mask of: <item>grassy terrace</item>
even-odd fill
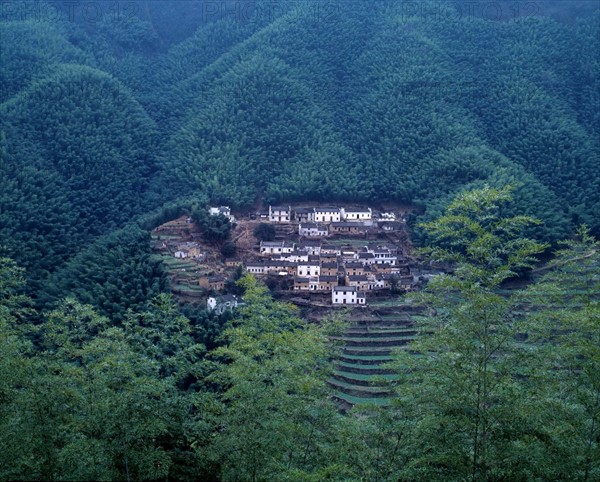
[[[366,336],[391,336],[416,333],[417,331],[416,327],[406,326],[402,327],[394,326],[387,327],[367,327],[351,328],[346,331],[347,335],[352,336],[357,336],[363,334]]]
[[[413,306],[413,302],[409,299],[398,297],[400,298],[379,300],[380,299],[369,300],[369,305],[372,307],[396,307]]]
[[[346,369],[354,369],[363,371],[368,372],[372,371],[383,370],[383,364],[393,361],[391,358],[385,358],[381,360],[378,360],[378,364],[369,364],[352,362],[344,361],[339,361],[337,365],[339,369],[343,370]]]
[[[333,397],[344,401],[352,405],[361,406],[361,405],[380,406],[386,406],[390,404],[390,399],[386,397],[366,398],[349,395],[339,391],[333,393]]]
[[[332,338],[340,341],[348,343],[367,344],[379,344],[384,343],[388,346],[392,345],[393,343],[404,344],[412,339],[410,336],[344,336]],[[415,333],[414,330],[410,333]]]
[[[399,379],[399,374],[361,374],[336,370],[333,374],[349,379],[353,379],[363,381],[367,381],[376,383],[379,382],[394,381]]]
[[[390,355],[394,347],[368,346],[345,346],[343,353],[358,355]]]
[[[342,239],[328,239],[326,243],[327,245],[337,247],[349,246],[356,247],[362,247],[368,245],[370,241],[363,238],[344,238]]]
[[[356,361],[358,362],[362,362],[361,366],[368,365],[373,362],[386,363],[391,361],[394,359],[390,356],[382,355],[355,355],[346,354],[342,355],[343,359]]]
[[[399,314],[385,314],[383,315],[379,315],[378,314],[377,319],[381,321],[391,321],[408,323],[411,322],[411,317],[407,315]]]
[[[353,394],[359,393],[363,394],[367,397],[372,394],[375,397],[380,396],[384,396],[389,394],[389,387],[371,386],[361,386],[352,384],[335,379],[329,379],[328,383],[336,388],[340,388],[348,390]]]
[[[177,284],[172,286],[172,290],[176,292],[185,293],[187,293],[193,296],[195,296],[199,295],[203,293],[203,290],[201,288],[197,288],[194,286],[179,284]]]
[[[353,326],[348,328],[344,334],[336,338],[344,345],[332,377],[328,382],[336,390],[334,397],[347,405],[370,404],[384,406],[390,404],[391,390],[390,383],[399,379],[402,374],[394,373],[385,365],[393,361],[392,352],[399,350],[406,350],[417,331],[413,325],[414,317],[404,313],[395,314],[391,313],[369,320],[361,320]],[[377,301],[381,306],[392,308],[398,306],[398,299],[392,300]]]
[[[199,266],[195,263],[190,261],[182,260],[171,257],[163,257],[162,260],[168,268],[173,268],[178,269],[180,268],[199,269]]]

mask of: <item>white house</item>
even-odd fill
[[[325,237],[328,235],[328,230],[327,226],[323,224],[313,223],[299,223],[299,235],[301,236],[314,238]]]
[[[260,255],[271,255],[288,254],[293,252],[295,247],[294,243],[283,241],[261,241],[260,246]]]
[[[314,217],[314,221],[317,223],[322,223],[341,222],[341,214],[339,208],[333,208],[319,207],[315,208]]]
[[[279,223],[285,223],[291,221],[291,206],[269,206],[269,218],[270,222]]]
[[[179,250],[174,253],[174,257],[176,258],[183,259],[188,257],[189,256],[189,252],[186,250]]]
[[[302,240],[300,243],[299,249],[305,252],[310,255],[320,255],[321,251],[321,242],[318,240]]]
[[[341,218],[345,221],[368,221],[372,220],[372,212],[371,208],[359,209],[348,208],[348,209],[343,208],[339,211],[341,211]]]
[[[296,250],[289,253],[283,253],[277,257],[274,256],[273,259],[283,260],[284,261],[295,262],[295,263],[304,261],[306,263],[309,259],[309,255],[307,252],[303,252],[298,250]]]
[[[316,277],[320,276],[321,267],[319,263],[315,264],[308,262],[299,262],[297,268],[297,277]]]
[[[366,304],[366,297],[364,292],[360,291],[354,286],[337,286],[332,289],[332,304],[337,305],[358,304],[362,305]]]
[[[377,250],[370,251],[373,253],[376,264],[383,264],[396,265],[397,259],[397,255],[393,254],[390,250],[386,249],[381,249]]]
[[[220,206],[218,207],[209,207],[209,214],[212,216],[222,215],[228,218],[231,224],[235,223],[235,217],[231,214],[231,210],[229,206]]]
[[[227,310],[232,310],[238,307],[243,306],[243,300],[239,298],[235,295],[226,295],[219,297],[209,297],[207,301],[207,311],[213,311],[217,314],[223,314]]]
[[[268,266],[265,265],[265,263],[259,262],[256,262],[252,263],[248,263],[246,266],[246,271],[249,273],[259,275],[264,274],[268,272]]]

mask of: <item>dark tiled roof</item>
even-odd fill
[[[338,280],[339,279],[335,276],[319,276],[319,281],[322,282],[337,282]]]
[[[335,286],[337,287],[333,287],[333,291],[345,291],[356,292],[357,290],[357,288],[353,286]]]

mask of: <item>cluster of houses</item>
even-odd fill
[[[303,240],[298,244],[287,241],[264,241],[260,243],[259,251],[262,259],[246,264],[246,271],[256,276],[276,275],[293,279],[293,290],[297,292],[324,293],[331,293],[333,304],[366,304],[366,292],[389,289],[394,285],[405,290],[412,289],[414,281],[408,265],[408,259],[400,253],[397,247],[373,244],[357,248],[349,246],[345,247],[325,244],[318,240]]]
[[[397,221],[394,213],[374,213],[371,208],[319,207],[293,207],[289,206],[273,206],[250,217],[279,225],[288,238],[299,238],[297,243],[290,240],[274,241],[261,241],[259,248],[260,259],[245,263],[244,270],[258,277],[274,276],[288,280],[283,285],[298,293],[312,293],[330,296],[333,305],[365,305],[368,292],[395,288],[411,290],[416,282],[410,270],[407,257],[395,246],[372,243],[359,247],[334,245],[332,241],[327,242],[325,238],[336,235],[345,236],[366,234],[371,231],[396,231],[404,228],[404,220]],[[184,242],[168,248],[175,258],[188,258],[201,261],[208,256],[197,242]],[[225,290],[228,278],[222,274],[213,274],[199,278],[199,285],[208,291],[217,292]],[[209,297],[207,308],[220,314],[223,310],[237,307],[241,300],[227,297]],[[226,217],[233,223],[237,222],[228,206],[209,207],[209,215],[214,216],[221,215]],[[225,263],[227,268],[235,268],[243,263],[237,259],[226,259]]]
[[[371,208],[318,207],[308,208],[301,207],[293,209],[289,206],[269,206],[268,210],[257,213],[258,217],[275,224],[294,223],[298,225],[298,233],[301,237],[314,238],[323,238],[333,235],[357,235],[364,234],[371,230],[381,229],[388,231],[401,230],[403,223],[396,221],[394,213],[380,213],[376,220]]]
[[[172,245],[171,243],[163,243],[163,248],[169,249],[172,253],[175,258],[182,259],[190,258],[198,261],[205,260],[206,254],[198,243],[194,242],[185,242],[181,243],[177,243]]]

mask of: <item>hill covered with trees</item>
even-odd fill
[[[555,2],[540,2],[536,12],[511,10],[501,2],[500,17],[468,9],[463,3],[422,2],[416,11],[401,2],[306,2],[224,2],[211,9],[199,2],[169,8],[141,1],[116,10],[101,1],[94,12],[82,7],[63,12],[46,3],[15,2],[0,21],[2,36],[2,177],[2,243],[37,283],[97,237],[124,225],[136,216],[182,196],[200,196],[245,209],[257,203],[304,199],[411,202],[437,213],[458,190],[484,184],[520,186],[515,195],[520,208],[546,222],[536,235],[553,242],[584,221],[597,233],[600,184],[599,131],[598,14],[587,2],[560,10]]]
[[[314,1],[278,0],[63,2],[16,0],[0,4],[0,480],[476,480],[600,480],[600,339],[598,293],[600,216],[600,11],[596,1],[477,2],[449,0]],[[179,308],[169,296],[166,270],[151,253],[149,230],[184,214],[201,217],[209,203],[222,203],[241,210],[292,201],[408,203],[424,211],[412,234],[429,260],[454,263],[455,272],[434,278],[425,292],[410,298],[425,310],[417,319],[411,350],[393,355],[392,406],[340,413],[326,384],[342,324],[337,318],[318,324],[305,322],[293,306],[272,300],[266,288],[248,275],[235,288],[244,295],[245,308],[221,317],[191,305]],[[547,274],[530,279],[530,286],[505,293],[502,283],[529,270],[542,252],[555,254]],[[215,237],[228,231],[228,225],[214,225]],[[267,240],[275,233],[256,231]]]
[[[339,335],[345,324],[335,319],[320,323],[306,323],[291,304],[274,301],[266,288],[249,274],[238,281],[246,303],[225,325],[222,335],[210,348],[201,344],[206,332],[180,313],[168,295],[156,295],[151,302],[112,320],[71,298],[61,301],[36,324],[30,298],[19,294],[24,282],[23,273],[11,259],[0,258],[0,449],[0,479],[5,480],[259,480],[383,480],[387,481],[476,480],[597,480],[600,473],[599,419],[600,415],[599,244],[584,226],[556,255],[551,271],[529,287],[505,296],[496,291],[503,281],[531,264],[546,245],[522,235],[524,226],[538,221],[527,216],[505,214],[502,208],[511,201],[511,188],[486,188],[458,195],[440,217],[421,226],[437,242],[426,253],[433,260],[453,260],[455,273],[436,277],[418,299],[430,308],[417,321],[417,334],[409,350],[395,352],[389,368],[397,374],[390,386],[398,394],[389,408],[359,407],[341,414],[332,400],[325,380],[338,351],[330,336]]]

